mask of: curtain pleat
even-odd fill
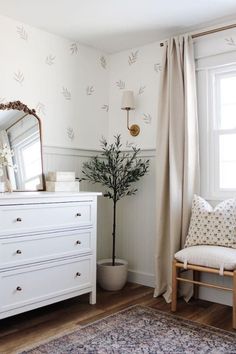
[[[189,36],[182,36],[169,39],[164,46],[163,60],[159,94],[159,107],[157,129],[157,159],[156,163],[157,175],[157,230],[155,263],[156,273],[156,283],[154,297],[164,293],[164,297],[168,303],[171,299],[171,279],[172,261],[175,253],[183,247],[188,228],[189,222],[192,198],[194,193],[199,193],[199,178],[200,174],[199,157],[199,145],[196,90],[195,65],[192,38]],[[191,295],[188,289],[185,293],[188,299]]]

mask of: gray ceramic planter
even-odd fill
[[[126,283],[127,282],[128,268],[128,262],[125,260],[120,259],[116,259],[116,265],[112,267],[112,260],[110,259],[104,259],[97,262],[97,276],[98,282],[101,287],[106,290],[112,291],[116,291],[122,289]]]

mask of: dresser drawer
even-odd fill
[[[0,234],[31,232],[39,230],[63,228],[92,225],[93,216],[92,215],[93,211],[92,207],[92,203],[86,202],[78,203],[61,203],[25,205],[5,206],[0,208],[0,213],[1,227]]]
[[[38,262],[45,258],[53,258],[57,257],[68,256],[85,253],[92,253],[92,237],[93,231],[90,229],[86,230],[81,230],[66,232],[53,233],[41,234],[33,236],[19,237],[11,237],[0,239],[0,268],[13,266],[16,264],[26,262]]]
[[[92,279],[92,258],[88,257],[82,258],[74,258],[70,260],[58,262],[53,262],[38,266],[23,268],[17,270],[2,272],[0,274],[0,288],[2,289],[0,293],[0,313],[20,308],[38,302],[51,299],[70,293],[72,294],[80,289],[91,287]]]

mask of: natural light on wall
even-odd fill
[[[25,186],[26,189],[33,189],[34,184],[35,185],[40,184],[40,179],[39,177],[41,169],[41,159],[40,144],[39,140],[36,140],[30,145],[25,146],[22,150],[22,156],[24,168]]]
[[[236,72],[229,73],[218,75],[217,81],[218,93],[216,103],[219,109],[219,121],[220,125],[219,134],[219,159],[220,179],[219,181],[220,189],[236,189]]]
[[[201,173],[201,193],[207,200],[220,200],[236,196],[236,62],[226,55],[219,55],[214,57],[208,57],[200,60],[197,69],[198,95],[199,124],[200,126],[200,151]]]

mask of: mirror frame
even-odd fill
[[[0,110],[16,110],[24,112],[26,114],[32,115],[38,120],[39,126],[39,130],[41,146],[40,148],[41,154],[42,174],[42,189],[36,190],[26,190],[24,191],[18,190],[12,192],[32,192],[45,191],[46,189],[46,185],[44,172],[43,163],[43,159],[42,140],[42,127],[40,118],[37,116],[36,111],[35,109],[31,109],[20,101],[12,101],[5,104],[3,103],[0,104]]]

